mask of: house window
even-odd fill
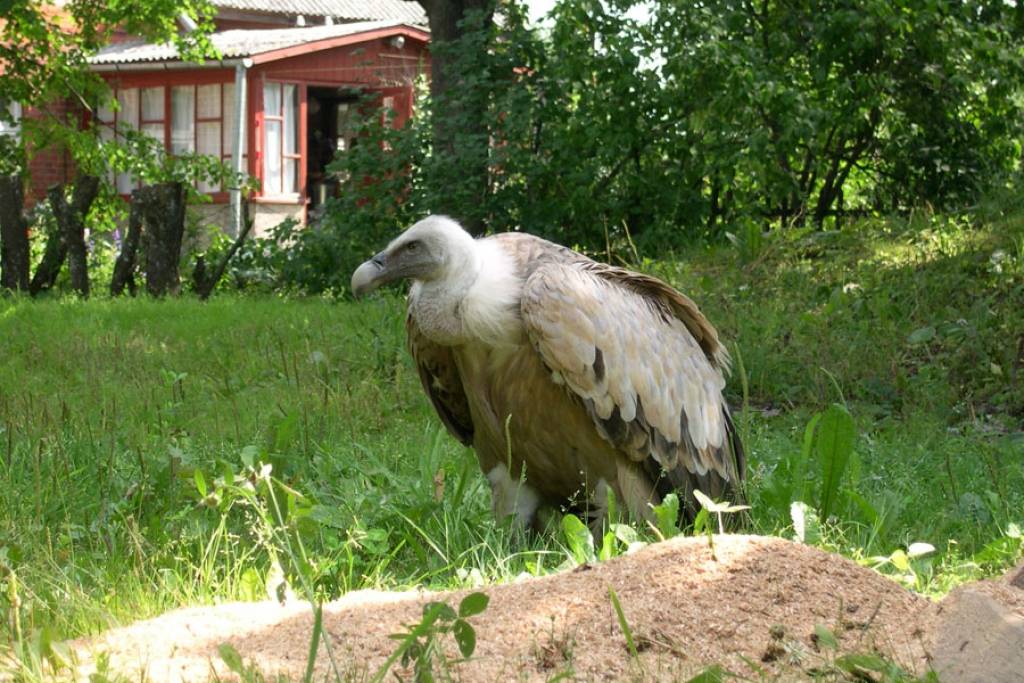
[[[118,105],[116,109],[103,106],[96,111],[96,118],[99,123],[100,138],[104,140],[113,140],[124,134],[126,130],[137,130],[150,136],[164,144],[165,131],[164,89],[160,87],[123,89],[118,91],[116,97]],[[114,182],[119,193],[127,194],[140,185],[129,172],[117,173]]]
[[[20,102],[12,102],[6,103],[0,98],[0,108],[6,109],[7,117],[0,116],[0,135],[15,137],[19,135],[20,131],[20,123],[22,114]]]
[[[104,140],[114,139],[120,130],[129,127],[152,136],[167,146],[172,154],[196,153],[213,156],[229,164],[232,155],[234,128],[234,83],[216,83],[213,84],[123,89],[117,92],[118,110],[100,108],[95,116],[101,124],[99,133]],[[139,184],[128,174],[118,174],[116,181],[118,191],[123,194],[129,194]],[[198,188],[201,192],[218,192],[222,188],[207,182],[200,182]],[[245,141],[243,137],[243,159],[245,151]]]
[[[295,84],[267,82],[263,87],[264,107],[265,149],[263,169],[263,194],[270,196],[293,195],[298,193],[300,159],[298,113],[298,88]]]
[[[224,163],[230,164],[234,143],[234,100],[235,86],[232,82],[200,85],[176,86],[171,88],[171,152],[175,154],[196,153],[220,158]],[[199,184],[199,190],[205,192],[216,192],[223,188],[202,180]],[[243,137],[243,158],[245,158],[246,141]]]

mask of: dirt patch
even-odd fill
[[[1018,586],[1017,577],[1024,575],[1024,564],[1001,578],[974,582],[957,588],[940,603],[931,643],[932,665],[942,681],[1005,682],[1021,681],[1024,668],[1024,589]]]
[[[716,561],[705,539],[683,538],[654,545],[629,556],[551,576],[483,589],[492,599],[486,612],[472,619],[479,643],[473,660],[457,665],[457,677],[465,681],[545,680],[565,671],[582,680],[617,680],[628,677],[655,679],[684,677],[714,662],[750,675],[752,661],[769,672],[798,671],[826,660],[813,630],[824,625],[838,638],[840,652],[876,652],[910,670],[923,671],[928,665],[926,638],[938,607],[878,574],[841,557],[777,538],[732,536],[716,538]],[[136,675],[144,670],[149,681],[196,681],[227,673],[216,648],[226,641],[266,673],[302,678],[313,618],[305,604],[247,603],[180,610],[72,644],[87,674],[100,652],[106,652],[112,670]],[[344,675],[359,679],[377,670],[397,644],[387,636],[420,619],[423,602],[444,598],[454,605],[466,591],[445,594],[360,592],[323,607],[324,624],[333,644],[336,662]],[[616,591],[639,650],[639,664],[632,659],[608,595],[609,586]],[[330,674],[323,646],[317,664],[318,681]]]

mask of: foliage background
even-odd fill
[[[341,289],[345,281],[335,273],[348,270],[402,227],[440,206],[456,206],[455,218],[483,221],[490,231],[522,229],[597,252],[630,240],[642,255],[725,237],[753,249],[763,233],[808,225],[825,230],[856,218],[910,214],[915,208],[956,213],[971,210],[985,194],[1018,187],[1022,125],[1022,9],[1005,3],[912,1],[856,2],[658,3],[637,14],[633,1],[567,0],[558,4],[545,31],[528,28],[521,4],[498,2],[499,22],[485,22],[483,14],[466,16],[460,40],[432,46],[449,57],[459,85],[435,102],[423,90],[415,120],[400,132],[369,118],[362,133],[368,143],[335,161],[336,172],[350,180],[345,193],[330,206],[321,229],[299,237],[284,279],[307,290]],[[454,118],[476,106],[485,108],[490,141],[461,140],[458,160],[431,148],[432,111]],[[489,171],[483,197],[466,175],[482,163]]]

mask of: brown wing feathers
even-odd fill
[[[455,361],[452,355],[452,349],[432,342],[422,335],[411,315],[407,315],[406,323],[408,346],[417,368],[424,389],[449,432],[466,446],[472,446],[474,431],[469,405]]]
[[[601,435],[642,466],[661,497],[674,490],[691,500],[694,487],[713,497],[739,500],[743,459],[729,414],[721,397],[722,371],[729,358],[715,331],[692,301],[657,279],[581,258],[568,264],[558,258],[541,267],[527,280],[522,302],[527,331],[547,366],[580,398]]]

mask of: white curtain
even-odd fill
[[[283,107],[284,111],[283,151],[285,155],[299,155],[298,132],[298,87],[288,83],[284,87]],[[284,162],[283,193],[288,194],[298,192],[299,165],[299,159],[285,156]]]
[[[139,130],[140,102],[139,88],[119,90],[117,94],[118,108],[117,115],[117,128],[122,131],[128,129]],[[129,194],[136,186],[135,180],[132,175],[126,172],[117,174],[116,185],[118,192],[122,194]]]
[[[195,152],[195,86],[177,86],[172,88],[171,95],[171,154],[183,154]]]
[[[266,148],[264,152],[264,193],[269,194],[282,194],[281,146],[282,124],[279,120],[266,119],[265,124],[265,134]],[[281,116],[281,84],[273,83],[264,83],[264,117]]]

